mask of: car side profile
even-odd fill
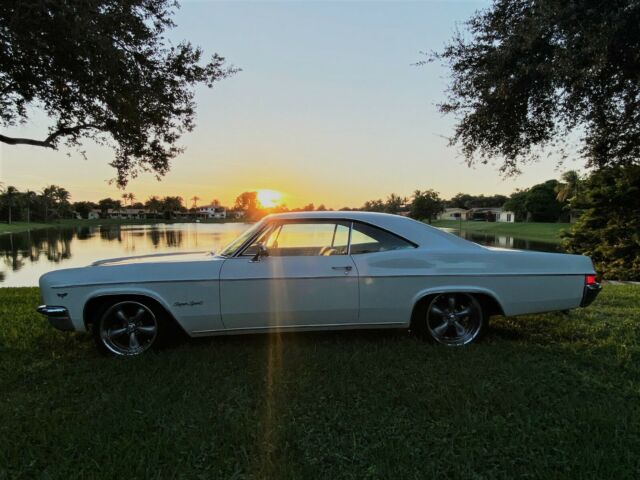
[[[388,328],[409,328],[421,336],[448,346],[462,346],[480,339],[491,315],[519,315],[572,309],[590,304],[600,291],[591,260],[585,256],[487,248],[403,216],[365,212],[300,212],[270,215],[254,225],[217,254],[206,252],[150,255],[103,260],[86,267],[58,270],[42,275],[39,283],[44,304],[37,308],[58,329],[68,331],[92,331],[100,349],[109,354],[127,356],[141,354],[175,332],[178,327],[192,337],[264,332]]]

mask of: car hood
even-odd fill
[[[86,267],[55,270],[40,277],[39,283],[41,288],[51,287],[56,288],[93,285],[130,284],[137,285],[150,282],[185,281],[218,281],[220,269],[225,259],[207,252],[189,252],[187,253],[159,254],[116,258],[98,261]]]

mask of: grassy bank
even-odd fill
[[[98,219],[94,220],[80,219],[63,219],[45,223],[37,223],[15,222],[10,225],[6,223],[0,223],[0,234],[9,233],[18,233],[33,230],[47,228],[64,228],[88,226],[109,225],[133,225],[163,223],[185,223],[185,220],[147,219]],[[236,219],[203,219],[198,223],[217,223],[236,222]]]
[[[517,223],[487,222],[444,220],[437,220],[433,222],[433,226],[450,228],[457,230],[461,227],[464,232],[489,233],[513,236],[528,240],[552,242],[557,243],[561,241],[560,232],[570,229],[570,224],[566,223]]]
[[[0,289],[0,478],[174,478],[495,478],[637,478],[640,462],[640,287],[609,285],[590,308],[571,312],[496,320],[485,342],[462,350],[431,347],[401,332],[308,334],[233,337],[184,342],[169,349],[134,359],[111,359],[99,357],[86,335],[55,332],[32,309],[38,302],[38,289]]]

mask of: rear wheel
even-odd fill
[[[133,356],[142,354],[158,342],[161,329],[160,315],[149,306],[139,301],[133,300],[122,300],[106,305],[94,326],[94,337],[98,346],[103,352],[117,356]]]
[[[485,317],[482,307],[477,299],[472,294],[456,292],[439,294],[431,298],[430,302],[425,302],[417,313],[416,326],[419,333],[438,343],[449,346],[461,346],[474,342],[480,338],[486,327]]]

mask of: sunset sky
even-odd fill
[[[366,200],[384,197],[391,192],[407,196],[415,189],[434,188],[447,198],[459,192],[479,194],[505,193],[560,175],[552,159],[524,168],[524,174],[514,179],[501,179],[495,166],[466,167],[454,149],[448,147],[446,137],[452,134],[453,120],[438,113],[435,105],[443,100],[448,71],[436,64],[419,67],[412,65],[423,58],[419,52],[440,49],[460,24],[488,2],[447,1],[437,2],[266,2],[216,1],[184,2],[174,19],[178,26],[171,34],[171,40],[187,39],[203,47],[207,53],[218,52],[243,71],[210,89],[197,89],[197,128],[181,140],[187,151],[173,162],[171,172],[159,183],[150,173],[133,180],[127,190],[143,201],[151,195],[179,195],[186,199],[198,195],[201,205],[216,197],[229,206],[241,191],[264,189],[278,190],[289,207],[324,203],[327,207],[360,206]],[[60,184],[72,192],[72,200],[96,200],[109,196],[119,198],[123,192],[107,182],[115,173],[108,165],[112,151],[86,143],[87,161],[74,151],[53,151],[27,146],[0,146],[0,181],[21,188],[39,190],[47,184]],[[4,131],[15,136],[45,137],[48,124],[46,117],[36,114],[26,126]]]

